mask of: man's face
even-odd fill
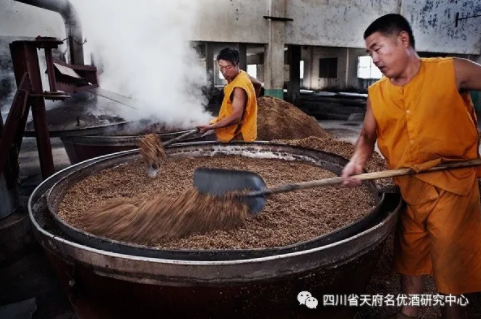
[[[404,38],[399,35],[384,35],[379,32],[376,32],[365,39],[366,49],[369,54],[373,59],[373,63],[377,66],[384,75],[389,78],[396,78],[403,72],[406,67],[408,62],[407,45],[403,39],[406,39],[404,34]]]
[[[238,65],[233,65],[232,62],[224,60],[223,61],[222,59],[218,61],[218,65],[221,72],[224,77],[227,81],[230,81],[234,79],[238,72]]]

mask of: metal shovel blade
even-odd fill
[[[255,173],[248,171],[200,167],[195,169],[194,174],[194,186],[198,189],[200,193],[221,196],[232,191],[246,191],[244,190],[257,191],[263,189],[267,186],[261,176]],[[251,214],[255,215],[261,211],[264,207],[267,199],[263,196],[257,196],[253,197],[247,196],[240,196],[239,198],[248,205]]]

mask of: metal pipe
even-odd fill
[[[66,33],[68,38],[68,44],[70,59],[70,64],[75,65],[84,65],[83,40],[81,24],[80,18],[75,8],[69,0],[14,0],[16,1],[41,8],[59,13],[62,17],[64,21],[66,29]]]

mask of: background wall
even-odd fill
[[[219,77],[214,58],[220,48],[229,45],[242,49],[244,63],[254,65],[259,79],[264,82],[267,89],[279,90],[283,88],[283,80],[290,81],[287,77],[282,78],[282,74],[288,73],[289,67],[285,53],[283,59],[281,51],[289,45],[301,45],[301,59],[304,63],[304,76],[301,82],[301,87],[314,90],[352,87],[363,88],[370,82],[357,79],[357,68],[358,58],[365,55],[363,33],[366,27],[376,18],[387,13],[401,13],[411,22],[416,40],[416,49],[425,55],[455,55],[479,60],[481,52],[481,17],[459,21],[456,28],[455,19],[457,12],[460,18],[481,14],[481,1],[475,0],[288,0],[197,0],[198,6],[184,9],[196,10],[196,18],[191,31],[191,40],[200,44],[201,63],[210,74],[213,83],[220,85],[224,83]],[[65,36],[65,31],[61,17],[55,13],[33,7],[10,0],[0,1],[0,55],[9,55],[8,44],[12,39],[40,35],[56,36],[62,40]],[[322,58],[337,58],[337,70],[335,78],[326,78],[321,76],[319,63]],[[280,22],[268,20],[263,16],[275,16],[293,19],[293,21]],[[7,83],[5,71],[2,82]],[[87,53],[86,62],[91,57]],[[84,37],[89,38],[87,31]]]
[[[286,2],[285,16],[294,20],[285,24],[285,43],[303,45],[360,48],[364,47],[362,36],[364,30],[375,18],[388,13],[402,13],[411,22],[420,51],[468,54],[481,54],[481,23],[473,19],[462,21],[455,28],[455,16],[459,11],[460,17],[481,13],[481,2],[474,0],[452,1],[438,0],[290,0]],[[254,43],[268,43],[268,21],[262,17],[270,14],[271,0],[199,0],[202,4],[199,14],[202,18],[197,25],[193,40]]]

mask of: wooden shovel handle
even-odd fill
[[[324,179],[283,185],[276,187],[248,193],[247,196],[259,196],[292,191],[317,187],[321,187],[341,184],[343,181],[343,177],[333,177]],[[362,180],[371,180],[401,176],[417,174],[417,172],[409,168],[400,168],[402,169],[389,170],[355,175],[355,178]],[[473,159],[475,160],[470,160],[458,162],[451,162],[439,165],[418,173],[424,173],[433,172],[451,169],[471,167],[481,165],[481,159]]]
[[[186,133],[185,133],[167,141],[163,143],[163,145],[164,147],[172,144],[187,137],[196,133],[198,133],[198,128],[187,131]],[[230,124],[228,125],[226,125],[218,128],[223,128],[234,124]]]
[[[187,132],[169,140],[163,143],[163,145],[164,147],[174,143],[185,138],[198,132],[198,130],[196,129],[194,129]]]

